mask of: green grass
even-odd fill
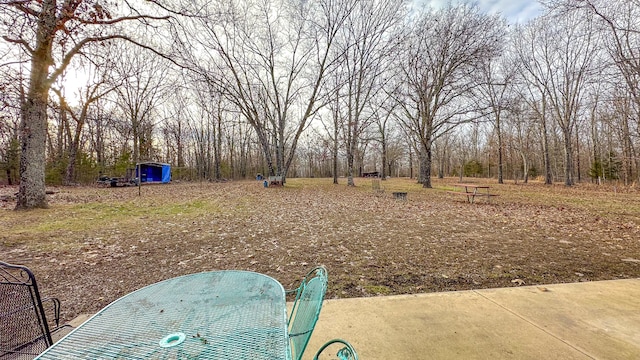
[[[390,288],[386,286],[382,285],[364,285],[363,288],[367,293],[377,295],[387,295],[391,293],[392,292]]]
[[[201,200],[194,200],[189,202],[160,204],[151,203],[131,202],[119,203],[111,205],[101,204],[85,204],[76,206],[71,209],[72,213],[79,215],[77,216],[94,217],[96,216],[102,219],[117,219],[129,217],[144,216],[171,216],[179,214],[196,214],[206,212],[216,212],[221,210],[215,205]]]
[[[198,199],[196,200],[178,203],[156,204],[133,201],[108,204],[102,203],[90,203],[75,205],[68,205],[58,206],[54,209],[40,210],[36,221],[29,221],[21,222],[16,219],[5,234],[11,237],[27,239],[45,234],[49,234],[55,237],[61,232],[88,232],[115,224],[119,227],[126,228],[142,220],[151,219],[159,220],[172,218],[179,215],[186,218],[215,213],[219,213],[223,210],[216,204]],[[28,215],[34,215],[33,211]]]

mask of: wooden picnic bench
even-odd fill
[[[454,188],[457,188],[461,190],[446,191],[449,193],[453,194],[466,196],[468,203],[474,203],[475,197],[478,196],[482,197],[486,197],[488,203],[492,197],[498,196],[498,194],[494,194],[490,193],[490,187],[486,185],[472,184],[453,184]]]

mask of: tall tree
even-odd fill
[[[261,146],[271,174],[285,177],[294,157],[300,136],[318,110],[326,104],[325,82],[327,74],[335,68],[338,57],[334,50],[334,41],[342,25],[352,10],[356,1],[325,0],[309,2],[282,0],[248,1],[241,4],[233,2],[193,2],[197,14],[191,27],[185,26],[183,41],[198,52],[193,57],[197,71],[217,82],[227,99],[235,105],[255,131]]]
[[[396,150],[393,155],[389,152],[392,132],[392,125],[395,111],[398,104],[389,97],[382,98],[383,104],[379,104],[373,114],[374,121],[376,125],[376,140],[380,143],[381,151],[381,176],[384,180],[387,176],[391,176],[392,165],[397,158],[398,153]]]
[[[320,121],[330,142],[333,184],[338,184],[338,163],[339,159],[338,155],[341,143],[340,136],[340,130],[343,120],[341,110],[341,100],[339,92],[337,91],[343,83],[342,74],[339,72],[335,72],[331,77],[331,81],[333,81],[333,88],[336,89],[330,99],[328,105],[328,116],[324,117],[320,117]]]
[[[10,61],[9,62],[0,64],[0,169],[6,176],[7,184],[12,185],[18,183],[20,149],[18,132],[20,120],[20,105],[24,100],[24,77],[20,71],[12,66],[14,62]],[[2,53],[0,56],[0,60],[5,60],[6,54]]]
[[[509,63],[506,58],[503,57],[494,59],[490,58],[485,61],[478,72],[479,81],[478,91],[483,99],[487,104],[488,111],[488,115],[491,119],[498,142],[497,146],[498,154],[498,183],[503,185],[504,181],[503,167],[504,157],[503,122],[504,113],[508,110],[511,94],[510,90],[516,73],[513,64]]]
[[[51,86],[66,69],[74,57],[81,55],[84,48],[92,44],[114,39],[123,39],[135,42],[132,38],[128,37],[120,25],[134,21],[154,21],[168,18],[147,15],[140,9],[133,8],[130,2],[111,8],[96,0],[66,0],[61,2],[54,0],[5,0],[0,3],[2,18],[2,37],[5,42],[19,46],[30,59],[30,80],[22,110],[20,133],[21,142],[20,181],[16,209],[47,207],[45,192],[45,159],[47,123],[47,105]]]
[[[581,12],[590,15],[595,15],[600,22],[605,33],[604,42],[614,65],[618,70],[622,80],[622,84],[626,85],[627,93],[631,101],[631,105],[627,111],[633,120],[637,135],[640,135],[640,24],[637,20],[640,16],[640,0],[610,0],[606,1],[600,0],[555,0],[550,3],[565,10]],[[631,136],[624,136],[622,140],[624,147],[623,151],[627,153],[624,159],[625,163],[631,162],[631,158],[635,159],[636,169],[640,169],[640,158],[631,155],[634,151]],[[621,129],[628,129],[627,118],[622,116],[620,125]],[[626,166],[629,171],[625,176],[625,180],[631,177],[630,166]],[[636,174],[640,179],[640,170]],[[627,135],[631,135],[627,130]]]
[[[530,72],[527,68],[531,68],[532,64],[535,60],[529,45],[530,41],[529,37],[532,33],[528,30],[532,29],[531,24],[527,27],[517,27],[514,33],[514,42],[513,47],[517,65],[520,85],[519,90],[520,94],[519,99],[525,103],[535,116],[529,122],[534,123],[539,130],[540,135],[546,185],[551,185],[553,181],[551,166],[551,159],[549,133],[548,107],[547,94],[543,85],[545,81],[536,81],[529,76]]]
[[[392,0],[370,0],[359,2],[345,23],[340,41],[341,51],[345,56],[340,69],[344,74],[345,83],[339,89],[342,104],[344,121],[342,128],[344,138],[346,142],[347,170],[348,186],[354,186],[353,173],[354,159],[361,137],[375,118],[375,105],[372,100],[385,84],[387,76],[383,76],[388,70],[393,49],[397,47],[397,35],[393,29],[404,15],[404,5],[402,1]]]
[[[222,146],[224,118],[228,110],[227,105],[221,91],[217,87],[216,83],[209,81],[194,81],[194,91],[196,95],[196,103],[201,116],[198,117],[197,123],[192,125],[197,144],[196,144],[199,168],[207,178],[211,178],[211,174],[217,180],[222,180],[221,166],[222,162]],[[210,162],[211,158],[213,158],[213,163]]]
[[[120,84],[115,91],[118,99],[118,104],[129,123],[133,145],[133,161],[137,162],[141,160],[152,160],[153,156],[152,136],[156,123],[160,120],[156,115],[158,105],[169,89],[168,77],[169,73],[161,58],[149,53],[134,53],[130,44],[122,44],[122,50],[130,55],[120,58],[116,64],[114,71],[118,74]]]
[[[65,123],[65,130],[69,137],[67,153],[68,157],[67,167],[65,172],[64,181],[65,184],[70,184],[75,182],[77,156],[80,150],[80,146],[81,136],[90,113],[91,107],[99,100],[114,90],[114,85],[107,84],[107,73],[110,68],[106,66],[102,69],[96,70],[97,74],[92,78],[90,83],[78,90],[78,97],[79,101],[78,108],[73,108],[68,104],[67,99],[60,89],[53,89],[59,98],[61,110],[68,114],[73,120],[73,126],[68,122]]]
[[[538,19],[528,24],[525,30],[525,37],[520,46],[526,46],[526,49],[518,49],[522,59],[523,68],[527,75],[527,79],[535,84],[544,94],[550,106],[551,114],[562,132],[564,153],[565,185],[570,186],[574,184],[574,147],[573,142],[578,118],[578,114],[594,60],[597,54],[598,39],[594,31],[591,17],[586,17],[573,13],[568,13],[561,16],[549,16]]]
[[[461,5],[457,6],[450,5],[440,10],[422,9],[410,25],[409,33],[405,37],[404,59],[399,64],[403,73],[404,86],[398,98],[405,114],[403,125],[419,139],[420,151],[420,181],[425,188],[431,188],[432,142],[447,133],[460,124],[471,120],[469,114],[475,113],[477,109],[466,99],[477,84],[470,75],[487,59],[496,56],[500,48],[499,44],[504,35],[499,17],[482,14],[476,6]]]

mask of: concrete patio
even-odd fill
[[[330,339],[342,338],[352,343],[357,350],[361,359],[631,359],[640,359],[640,279],[621,280],[477,290],[380,297],[326,300],[304,358],[311,359],[317,349]],[[87,319],[89,315],[81,315],[70,324],[76,326]]]
[[[337,337],[346,339],[352,343],[362,359],[623,359],[640,359],[640,279],[622,280],[465,291],[399,296],[329,300],[325,301],[318,323],[311,339],[305,359],[311,359],[315,350],[328,340]]]

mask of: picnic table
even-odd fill
[[[458,190],[448,191],[446,192],[453,194],[466,196],[468,203],[474,203],[475,197],[486,197],[488,202],[490,202],[491,197],[497,196],[499,195],[490,193],[490,186],[484,185],[464,183],[460,183],[454,184],[454,188],[458,188]]]
[[[110,304],[40,355],[37,359],[141,359],[146,358],[169,359],[290,359],[289,339],[284,288],[278,281],[265,275],[246,271],[214,271],[181,276],[147,286],[122,297]]]
[[[283,183],[282,176],[269,176],[269,186],[283,186]]]

